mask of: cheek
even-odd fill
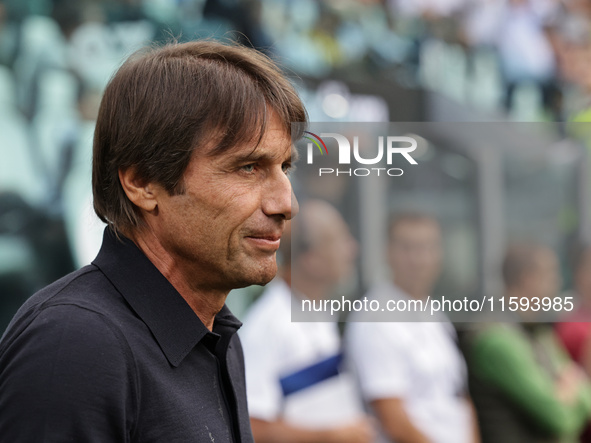
[[[192,250],[206,253],[214,249],[222,247],[227,241],[228,231],[226,218],[228,214],[224,213],[223,209],[214,198],[209,198],[208,194],[189,193],[179,197],[174,206],[169,208],[169,216],[164,228],[168,230],[174,242],[182,248],[190,247]]]
[[[208,186],[207,192],[193,193],[189,198],[185,205],[185,215],[187,223],[192,225],[199,223],[200,227],[210,235],[214,235],[219,231],[225,231],[228,226],[232,224],[233,220],[239,218],[243,200],[242,196],[233,191],[227,185],[222,187]]]
[[[555,292],[557,286],[556,285],[557,281],[551,276],[544,277],[539,278],[536,285],[538,294],[548,295],[549,294]]]

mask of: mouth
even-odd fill
[[[247,241],[258,249],[268,252],[276,252],[280,245],[281,234],[271,233],[262,233],[258,234],[255,234],[245,237]]]

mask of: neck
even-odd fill
[[[221,310],[224,305],[228,291],[202,288],[194,284],[188,276],[195,274],[183,262],[168,251],[151,231],[140,231],[128,236],[172,285],[179,293],[206,327],[211,331],[216,314]]]

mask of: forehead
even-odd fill
[[[241,141],[230,147],[222,152],[217,152],[215,141],[211,143],[201,151],[206,156],[217,158],[224,160],[241,159],[246,157],[253,158],[265,158],[271,160],[283,160],[291,156],[293,160],[297,156],[297,152],[293,147],[290,134],[283,123],[278,117],[275,112],[271,112],[270,118],[265,128],[263,133],[259,135],[260,131],[254,131],[250,140]]]
[[[554,252],[549,249],[543,248],[538,251],[535,255],[534,258],[537,264],[541,266],[554,266],[557,262],[556,256],[555,256]]]
[[[440,238],[440,229],[438,224],[434,221],[430,219],[422,219],[414,220],[408,219],[410,220],[402,220],[398,221],[391,226],[391,238],[395,240],[406,239],[410,238],[415,239],[423,239],[428,240]]]

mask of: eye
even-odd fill
[[[255,172],[254,171],[256,165],[253,163],[251,164],[247,164],[242,166],[241,169],[246,172],[249,173]]]
[[[296,167],[290,163],[285,163],[282,165],[282,169],[285,174],[289,176],[291,174],[295,171]]]

